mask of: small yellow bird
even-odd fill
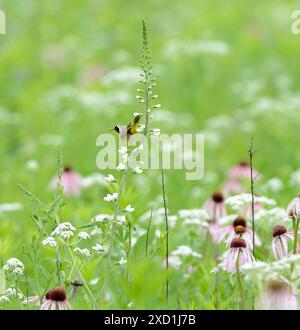
[[[134,116],[133,122],[132,122],[126,126],[123,126],[119,125],[115,126],[113,130],[114,130],[123,138],[127,137],[127,139],[131,138],[129,137],[137,133],[139,126],[139,122],[141,118],[142,115],[140,114]]]

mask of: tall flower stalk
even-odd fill
[[[161,105],[153,105],[152,107],[151,101],[157,98],[157,95],[153,95],[153,88],[156,84],[153,76],[152,69],[150,52],[148,46],[148,41],[146,25],[144,21],[142,23],[142,47],[140,59],[140,63],[141,71],[140,75],[141,79],[139,82],[143,87],[137,89],[138,95],[135,97],[145,106],[145,123],[143,131],[144,137],[146,139],[149,133],[149,115],[151,111],[151,108],[159,108]],[[107,267],[104,282],[104,292],[106,287],[108,279],[108,275],[110,271],[112,263],[111,260],[115,241],[114,237],[116,224],[120,213],[120,204],[126,183],[131,170],[129,159],[131,155],[135,156],[142,148],[143,140],[139,147],[128,153],[126,160],[124,161],[125,165],[124,172],[119,187],[118,195],[114,205],[114,210],[112,222],[112,229],[110,237],[110,242],[107,259]],[[127,262],[126,278],[129,279],[129,266],[130,264],[128,259],[131,251],[131,225],[129,224],[127,228],[128,230],[128,238],[129,242],[126,250]],[[127,137],[127,141],[131,137]]]
[[[144,96],[137,96],[140,101],[145,104],[145,121],[144,134],[146,138],[149,131],[149,116],[152,108],[160,108],[160,105],[158,104],[152,106],[151,103],[152,100],[157,99],[158,95],[153,95],[153,87],[156,86],[156,79],[153,75],[150,51],[148,45],[148,40],[146,24],[142,20],[143,34],[143,44],[140,63],[142,72],[141,74],[142,80],[139,82],[143,85],[143,89],[138,89],[138,92]],[[169,262],[169,236],[168,219],[166,199],[165,188],[165,182],[164,175],[163,164],[161,164],[161,174],[162,190],[164,210],[165,220],[165,251],[166,273],[166,293],[165,291],[166,302],[168,302],[169,290],[168,274]]]
[[[299,195],[290,202],[287,208],[287,211],[288,215],[292,220],[293,224],[294,238],[293,253],[295,254],[297,253],[298,235],[300,220],[300,195]]]

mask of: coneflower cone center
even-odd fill
[[[288,231],[287,230],[283,225],[276,225],[273,229],[273,237],[276,237],[284,234]]]
[[[51,300],[58,302],[61,302],[66,300],[67,298],[66,293],[64,289],[59,287],[57,287],[47,292],[46,297],[46,299]]]
[[[249,164],[245,161],[241,161],[239,164],[240,166],[245,167],[249,166]]]
[[[234,227],[241,226],[246,227],[246,220],[242,217],[238,216],[240,217],[238,217],[234,220],[233,225]]]
[[[242,234],[246,232],[246,228],[244,226],[240,225],[239,225],[235,227],[234,230],[236,234]]]
[[[240,238],[234,238],[231,242],[230,247],[233,248],[246,248],[246,243],[244,239]]]
[[[284,291],[289,289],[288,285],[285,283],[279,280],[272,280],[272,281],[268,283],[267,288],[272,291],[275,292],[279,292]]]
[[[212,196],[213,201],[217,203],[222,203],[224,199],[223,194],[220,192],[215,192]]]

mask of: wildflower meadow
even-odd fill
[[[300,116],[300,6],[298,1],[245,1],[195,0],[184,2],[176,0],[125,1],[91,0],[33,1],[0,0],[0,280],[0,310],[291,310],[300,310],[300,154],[298,149]]]

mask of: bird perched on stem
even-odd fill
[[[126,126],[117,125],[112,129],[114,130],[123,138],[127,137],[128,140],[130,137],[138,132],[139,124],[142,115],[138,114],[134,116],[133,121]]]

